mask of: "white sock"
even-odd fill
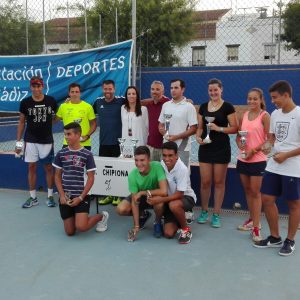
[[[30,197],[34,199],[36,198],[36,190],[32,190],[31,192],[30,190]]]
[[[49,189],[48,187],[48,197],[53,196],[53,189]]]

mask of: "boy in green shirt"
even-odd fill
[[[128,183],[131,196],[123,200],[117,207],[117,212],[121,215],[128,215],[132,212],[134,224],[134,228],[128,231],[128,241],[133,241],[135,240],[140,229],[140,209],[150,208],[151,206],[147,203],[148,199],[154,196],[167,196],[167,185],[166,176],[160,163],[155,161],[150,162],[150,149],[146,146],[140,146],[136,148],[134,158],[136,167],[130,173],[128,177]],[[152,206],[155,212],[154,236],[158,238],[162,236],[162,228],[161,219],[163,212],[163,203]]]

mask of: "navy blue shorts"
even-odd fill
[[[261,193],[264,194],[278,197],[281,196],[286,200],[290,201],[299,200],[300,200],[300,178],[282,175],[277,174],[266,171],[263,177],[262,185],[261,189]]]
[[[265,171],[266,163],[266,161],[257,162],[251,163],[245,162],[238,160],[237,161],[236,169],[238,173],[243,174],[249,176],[263,176]]]

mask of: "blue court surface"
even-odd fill
[[[152,226],[150,221],[140,234],[137,241],[133,243],[127,242],[127,231],[132,225],[132,217],[118,217],[112,205],[100,208],[109,211],[110,215],[108,232],[98,233],[93,230],[70,237],[65,236],[58,208],[48,208],[45,204],[46,193],[37,194],[41,205],[23,210],[21,206],[28,196],[27,191],[0,190],[0,234],[1,272],[0,289],[1,299],[51,300],[68,299],[129,299],[133,300],[154,299],[228,299],[232,300],[263,299],[300,299],[299,283],[300,279],[299,267],[300,263],[300,240],[296,238],[296,252],[288,257],[279,257],[277,248],[265,249],[254,248],[247,232],[239,232],[235,228],[245,220],[246,214],[240,211],[225,211],[222,215],[222,229],[211,228],[209,224],[200,225],[194,222],[192,226],[193,238],[189,245],[179,245],[176,239],[168,240],[164,238],[157,239],[152,236]],[[280,222],[282,236],[285,237],[287,228],[287,218],[282,216]],[[265,237],[268,231],[264,216],[262,222],[263,227],[262,232]],[[95,203],[92,202],[91,213],[96,213]],[[195,210],[196,217],[199,211]]]

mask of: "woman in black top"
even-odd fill
[[[237,132],[238,126],[235,110],[232,104],[225,102],[222,98],[222,93],[223,89],[221,81],[217,79],[211,79],[208,83],[208,92],[210,100],[200,106],[198,117],[198,128],[196,136],[197,141],[200,145],[198,154],[201,180],[201,194],[202,210],[197,220],[200,224],[206,223],[208,219],[208,207],[211,189],[212,180],[214,184],[214,205],[213,214],[211,220],[212,227],[221,227],[220,216],[219,216],[224,196],[225,188],[225,182],[228,164],[231,159],[231,155],[230,140],[228,134],[233,134]],[[209,136],[212,143],[207,143],[205,139],[207,135],[207,122],[206,117],[214,117],[214,120],[208,125],[210,129]]]

